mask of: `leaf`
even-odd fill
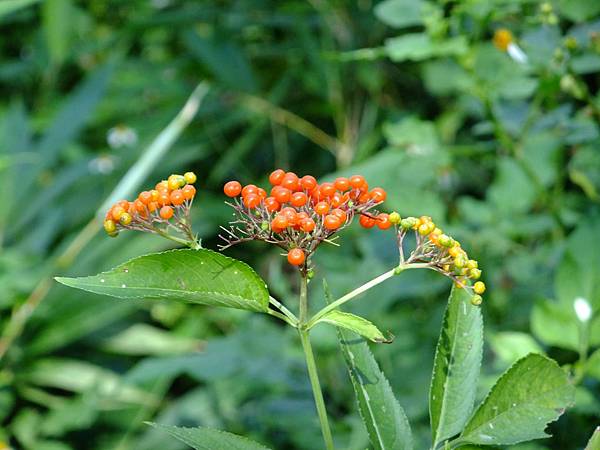
[[[588,19],[596,17],[600,12],[600,3],[598,2],[586,0],[558,0],[558,7],[561,13],[569,19],[575,22],[582,22]]]
[[[269,450],[268,448],[258,443],[247,438],[230,433],[214,429],[203,427],[190,428],[170,426],[147,422],[152,427],[163,430],[184,443],[197,450]]]
[[[503,368],[510,366],[516,361],[530,353],[543,353],[543,350],[531,335],[523,332],[507,331],[494,333],[490,338],[490,346],[495,355],[504,367]]]
[[[465,54],[468,49],[467,40],[462,36],[449,38],[439,41],[433,40],[425,33],[409,33],[398,37],[390,38],[385,41],[385,50],[390,59],[395,62],[410,61],[420,61],[434,57],[444,56],[459,55]]]
[[[340,344],[355,393],[360,413],[369,435],[370,442],[376,450],[409,450],[413,449],[412,435],[409,422],[403,409],[398,402],[389,384],[370,351],[366,342],[362,339],[358,339],[355,334],[338,327],[337,331]],[[329,302],[331,302],[329,291],[326,283],[324,281],[324,289]]]
[[[0,19],[5,16],[20,9],[25,8],[39,2],[41,0],[3,0],[0,4]]]
[[[470,415],[473,409],[482,356],[483,340],[483,323],[480,308],[472,305],[470,301],[470,296],[464,289],[460,289],[453,286],[449,299],[442,326],[436,350],[429,399],[431,426],[434,446],[455,435],[459,434]]]
[[[110,338],[103,344],[103,348],[109,351],[121,354],[132,355],[172,355],[192,352],[201,348],[201,341],[183,336],[179,336],[175,334],[152,326],[147,324],[135,324],[122,332]]]
[[[333,310],[328,313],[319,319],[315,324],[322,322],[330,323],[335,326],[347,329],[356,333],[376,343],[388,343],[392,341],[386,339],[382,332],[372,323],[363,317],[337,310]]]
[[[530,354],[521,359],[503,374],[469,421],[459,439],[460,442],[487,445],[507,445],[550,436],[544,431],[547,424],[556,420],[573,401],[575,389],[568,380],[568,376],[553,360],[538,354]]]
[[[597,427],[589,441],[584,450],[600,450],[600,427]]]
[[[135,258],[109,271],[93,276],[74,278],[56,277],[57,282],[90,292],[122,298],[139,298],[162,299],[166,298],[204,305],[227,307],[259,312],[267,312],[269,297],[265,282],[245,263],[207,249],[197,250],[184,249],[152,254]]]
[[[375,16],[382,22],[391,27],[400,28],[417,25],[421,25],[423,21],[423,6],[424,2],[421,0],[385,0],[375,6],[374,11]]]
[[[69,0],[46,0],[42,5],[42,12],[44,29],[46,36],[46,41],[52,61],[56,64],[62,63],[67,56],[70,42],[73,21],[73,6]]]

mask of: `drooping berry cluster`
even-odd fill
[[[443,232],[432,220],[429,216],[401,218],[398,213],[392,212],[388,217],[390,221],[396,228],[401,263],[421,263],[453,279],[457,285],[472,294],[471,302],[478,306],[482,301],[481,295],[485,292],[486,286],[482,281],[478,281],[482,274],[477,261],[469,258],[459,242]],[[404,240],[407,234],[413,232],[415,236],[416,246],[407,259],[404,256]]]
[[[188,172],[183,175],[175,174],[170,175],[167,180],[163,180],[157,184],[154,189],[141,192],[134,201],[122,200],[113,205],[107,213],[104,222],[104,230],[111,236],[115,236],[123,229],[145,231],[160,234],[166,237],[174,238],[168,234],[169,228],[185,235],[189,240],[182,243],[195,243],[196,241],[192,231],[189,216],[189,211],[197,190],[193,185],[198,177],[192,172]]]
[[[331,182],[318,183],[314,176],[308,175],[299,178],[295,173],[277,169],[270,174],[269,181],[272,187],[269,193],[264,189],[251,184],[243,186],[237,181],[230,181],[224,185],[224,193],[233,200],[229,203],[235,210],[236,219],[221,237],[225,242],[221,249],[244,241],[259,240],[275,244],[286,250],[288,263],[306,269],[308,259],[321,242],[331,242],[331,238],[336,232],[350,224],[356,215],[361,215],[361,225],[366,226],[362,217],[368,218],[370,226],[377,225],[384,230],[390,226],[388,215],[370,214],[369,212],[386,199],[386,191],[378,187],[370,189],[363,175],[355,175],[349,178],[340,177]]]

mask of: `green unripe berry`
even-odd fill
[[[418,220],[414,217],[408,217],[404,219],[401,219],[400,224],[402,228],[407,230],[412,228],[416,225],[417,221]]]
[[[475,306],[477,306],[481,305],[482,301],[483,300],[481,295],[476,294],[471,297],[471,304]]]
[[[438,238],[438,242],[443,246],[448,248],[452,246],[453,244],[453,239],[447,235],[445,234],[441,234]]]
[[[314,278],[315,274],[314,268],[313,270],[312,268],[307,270],[307,278],[310,279]]]
[[[456,268],[461,269],[465,267],[467,262],[465,258],[462,254],[460,254],[455,258],[454,259],[453,263],[455,267]]]
[[[266,231],[269,230],[269,222],[267,221],[263,221],[261,224],[261,229],[262,231]]]
[[[470,259],[467,262],[466,267],[469,269],[477,269],[478,267],[478,263],[476,260]]]
[[[400,223],[401,221],[401,216],[397,212],[393,212],[389,214],[389,222],[396,225]]]
[[[477,268],[472,268],[474,269],[470,269],[468,275],[470,279],[477,280],[481,277],[481,270]]]

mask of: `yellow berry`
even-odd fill
[[[438,241],[442,246],[447,247],[451,247],[453,243],[453,242],[452,238],[445,234],[441,234],[438,238]]]
[[[469,278],[474,280],[478,280],[480,278],[481,274],[481,270],[477,268],[471,268],[473,269],[469,269]]]
[[[478,294],[471,296],[471,304],[475,306],[477,306],[481,305],[483,299],[482,299],[481,295],[476,295]]]
[[[114,221],[109,219],[108,219],[104,221],[103,225],[104,229],[109,235],[115,233],[116,231],[116,225]]]
[[[461,269],[465,267],[466,261],[463,255],[461,253],[454,258],[453,263],[455,268]]]
[[[397,212],[393,212],[389,214],[389,222],[393,224],[399,224],[401,221],[401,217]]]
[[[128,213],[127,212],[123,212],[120,216],[119,219],[119,223],[120,221],[121,225],[126,226],[130,224],[132,220],[132,216]]]
[[[480,281],[477,281],[473,286],[473,290],[475,293],[480,295],[484,293],[486,289],[486,287],[484,283]]]
[[[177,174],[173,174],[169,176],[167,181],[169,190],[175,190],[185,185],[185,180],[183,176]]]
[[[186,172],[184,175],[184,179],[186,183],[190,184],[194,184],[196,182],[197,178],[194,172]]]
[[[469,269],[477,269],[478,267],[478,262],[475,260],[470,259],[470,260],[467,261],[466,267]]]

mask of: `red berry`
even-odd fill
[[[223,189],[226,196],[230,197],[231,198],[236,197],[241,194],[242,188],[241,184],[237,181],[230,181],[225,184]]]
[[[277,189],[274,188],[271,193],[274,198],[280,203],[282,204],[287,202],[290,200],[291,192],[290,190],[282,187],[277,186]]]
[[[389,219],[389,215],[386,213],[380,213],[377,217],[376,223],[377,227],[383,230],[389,229],[390,228],[392,224]]]
[[[359,221],[360,225],[364,227],[365,228],[371,228],[375,225],[376,221],[375,219],[370,217],[366,215],[361,215]]]
[[[303,264],[305,260],[305,254],[303,250],[298,248],[293,248],[295,249],[292,249],[288,252],[287,259],[289,263],[295,266],[299,266]]]
[[[168,220],[173,216],[174,212],[172,207],[170,206],[163,206],[160,210],[159,215],[160,213],[160,217],[166,220]]]
[[[276,230],[281,230],[285,229],[288,225],[288,221],[286,217],[282,214],[278,214],[271,222],[271,226],[274,231],[279,232]]]
[[[258,194],[258,189],[255,185],[251,184],[244,186],[242,190],[241,191],[242,196],[244,197],[251,194]]]
[[[286,173],[282,180],[280,185],[284,188],[288,189],[293,192],[298,191],[300,188],[300,182],[297,175],[292,172],[287,172],[289,173]]]
[[[306,204],[308,199],[305,193],[301,192],[295,192],[291,197],[290,202],[293,206],[297,207],[301,207],[305,205]]]
[[[385,200],[387,196],[386,192],[383,188],[375,187],[370,193],[370,198],[376,202],[379,203],[385,201]]]
[[[301,178],[300,183],[302,188],[307,191],[312,191],[317,185],[317,181],[313,176],[309,175],[306,175]]]
[[[333,196],[336,191],[336,189],[333,183],[327,182],[320,185],[320,192],[323,197],[329,198]]]
[[[331,214],[335,215],[335,216],[339,217],[343,225],[346,221],[347,219],[347,213],[344,211],[338,208],[331,210]]]
[[[289,225],[292,226],[296,225],[298,219],[297,218],[297,213],[295,209],[291,207],[284,207],[286,208],[282,208],[280,214],[282,214],[287,220]]]
[[[285,175],[286,174],[284,170],[280,169],[277,169],[271,173],[269,177],[269,181],[271,185],[275,186],[281,184],[282,180]]]

